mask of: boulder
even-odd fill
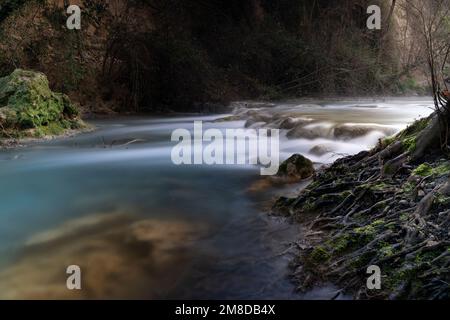
[[[295,119],[291,117],[287,117],[289,118],[284,118],[278,119],[269,124],[268,127],[278,129],[283,129],[288,130],[292,129],[296,126],[297,122],[296,119]]]
[[[297,181],[309,178],[314,175],[315,171],[313,164],[310,160],[299,154],[295,154],[281,164],[277,175],[282,178],[286,178],[292,181]]]
[[[79,113],[77,109],[71,102],[67,95],[50,91],[48,80],[46,76],[42,73],[20,69],[16,69],[13,73],[0,79],[0,137],[40,136],[61,134],[68,129],[78,129],[82,127],[83,123],[79,118]]]
[[[297,120],[293,118],[289,117],[283,120],[282,120],[279,126],[280,129],[286,129],[290,130],[290,129],[294,128],[297,123]]]

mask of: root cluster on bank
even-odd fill
[[[334,282],[356,298],[407,299],[446,299],[450,297],[450,162],[441,150],[439,136],[442,129],[435,114],[426,119],[419,120],[398,135],[381,141],[373,150],[339,160],[330,167],[320,172],[309,187],[294,199],[280,198],[273,207],[273,213],[290,216],[309,226],[311,238],[306,243],[299,244],[300,253],[294,264],[294,277],[302,291],[321,282]],[[368,290],[366,284],[367,268],[372,265],[380,266],[382,273],[382,290]]]

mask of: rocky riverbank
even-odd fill
[[[272,213],[289,217],[302,224],[309,230],[297,244],[299,253],[293,264],[293,277],[300,290],[307,290],[314,286],[331,282],[340,286],[343,293],[351,294],[357,299],[448,299],[450,295],[450,196],[450,160],[430,142],[435,140],[435,116],[416,122],[394,137],[382,140],[374,149],[341,159],[329,167],[321,170],[310,185],[295,198],[280,198],[273,207]],[[382,290],[368,290],[366,284],[367,268],[372,265],[380,266],[382,273]]]

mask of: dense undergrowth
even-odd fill
[[[249,98],[272,99],[310,95],[352,95],[406,93],[420,91],[419,85],[401,66],[395,54],[394,41],[389,34],[368,30],[365,24],[368,1],[330,1],[280,0],[276,1],[252,0],[215,1],[147,0],[122,1],[82,0],[83,23],[80,32],[65,29],[66,16],[61,1],[45,0],[2,0],[0,12],[0,75],[7,75],[18,67],[42,71],[47,75],[55,90],[65,93],[80,104],[84,112],[101,112],[105,110],[136,111],[200,110],[205,103],[222,104],[234,99]],[[386,6],[388,2],[378,1],[380,5]]]

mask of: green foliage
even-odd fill
[[[407,94],[416,93],[421,94],[423,95],[427,93],[427,88],[420,85],[417,82],[413,77],[409,76],[406,77],[406,78],[402,80],[398,80],[398,85],[397,83],[398,89],[398,93],[403,94]]]
[[[133,111],[156,110],[169,105],[170,109],[189,110],[198,103],[215,102],[225,103],[234,99],[251,98],[278,99],[319,94],[332,95],[384,93],[396,91],[397,59],[386,54],[375,34],[368,34],[365,26],[366,12],[355,9],[354,5],[325,1],[289,0],[271,1],[267,0],[187,1],[133,0],[116,7],[106,0],[82,0],[84,30],[69,32],[64,28],[66,16],[60,5],[46,1],[2,0],[6,5],[0,11],[0,21],[18,11],[38,12],[39,17],[30,37],[8,30],[4,60],[0,51],[0,71],[11,72],[16,65],[45,71],[54,82],[57,90],[64,92],[82,92],[83,98],[99,94],[103,100],[117,99],[114,104]],[[42,2],[41,10],[20,10],[25,4]],[[417,85],[411,77],[404,79],[405,90]],[[17,38],[23,39],[21,47],[12,51]],[[25,18],[17,14],[17,19]]]

